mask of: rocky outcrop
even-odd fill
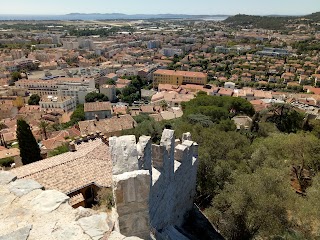
[[[73,209],[68,203],[69,196],[54,190],[42,190],[42,186],[35,181],[23,179],[17,181],[15,176],[8,172],[0,171],[0,236],[0,240],[32,240],[41,240],[45,239],[56,240],[89,240],[93,239],[96,240],[101,239],[112,234],[117,236],[117,233],[112,233],[116,221],[114,211],[110,215],[105,213],[98,213],[89,209]],[[127,239],[125,237],[118,239]]]
[[[28,193],[37,189],[43,189],[43,185],[42,187],[40,184],[33,180],[29,179],[19,179],[9,184],[9,188],[10,192],[14,194],[19,197],[28,194]]]

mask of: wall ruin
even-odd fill
[[[119,216],[120,232],[125,235],[133,234],[142,238],[147,239],[151,229],[158,231],[173,226],[181,226],[184,220],[184,216],[193,206],[193,201],[196,191],[196,185],[198,148],[198,144],[192,141],[190,133],[184,134],[180,140],[175,139],[174,130],[164,129],[160,144],[156,145],[151,143],[150,137],[142,136],[136,144],[134,136],[113,137],[109,139],[110,145],[110,151],[113,162],[114,174],[114,194],[116,206]]]

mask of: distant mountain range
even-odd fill
[[[154,19],[205,19],[220,20],[224,20],[230,16],[228,15],[199,15],[177,14],[132,14],[132,15],[120,13],[87,13],[89,14],[83,13],[71,13],[64,15],[26,15],[0,14],[0,20],[116,20],[127,19],[131,20]]]

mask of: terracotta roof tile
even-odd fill
[[[30,178],[36,180],[47,189],[54,189],[69,194],[87,185],[93,183],[105,187],[110,187],[112,183],[112,163],[109,154],[109,147],[104,144],[100,139],[87,142],[79,145],[76,152],[70,152],[46,159],[30,164],[11,170],[19,179],[24,178]]]

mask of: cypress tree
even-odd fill
[[[42,159],[40,153],[40,149],[37,142],[32,133],[31,129],[29,125],[26,121],[22,119],[18,119],[17,122],[17,130],[16,132],[19,145],[21,159],[23,164],[25,165]]]

